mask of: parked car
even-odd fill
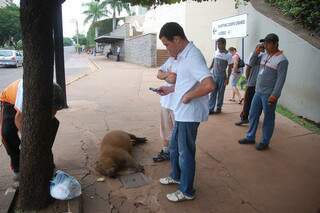
[[[0,65],[5,66],[11,66],[18,67],[23,65],[23,57],[22,53],[16,50],[7,50],[3,49],[1,50],[0,51]]]

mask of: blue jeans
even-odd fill
[[[175,123],[170,144],[170,156],[171,168],[172,170],[170,176],[175,180],[180,181],[179,190],[184,194],[188,196],[194,196],[194,190],[193,185],[195,173],[195,166],[196,140],[198,127],[200,123],[198,122],[181,122],[175,121]]]
[[[214,111],[216,104],[216,100],[217,102],[217,109],[221,109],[223,104],[225,89],[225,77],[219,76],[214,76],[214,79],[216,83],[216,89],[210,94],[209,105],[209,112],[210,112]]]
[[[274,130],[275,119],[275,115],[276,103],[272,105],[269,105],[268,102],[269,95],[262,94],[256,92],[253,98],[249,114],[249,129],[245,137],[249,140],[255,140],[256,132],[258,127],[259,121],[260,116],[263,109],[264,115],[264,117],[262,130],[263,134],[261,143],[268,144],[269,144],[271,138]]]

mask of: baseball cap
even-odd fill
[[[279,42],[279,38],[276,34],[272,33],[268,34],[265,38],[260,40],[260,42],[270,42],[268,41],[275,42]]]

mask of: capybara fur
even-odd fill
[[[115,130],[107,133],[104,137],[101,144],[100,151],[100,155],[98,160],[96,164],[96,169],[100,174],[114,178],[118,176],[118,171],[128,168],[133,168],[135,172],[143,172],[144,168],[135,161],[132,156],[132,149],[134,145],[147,142],[146,138],[140,138],[126,132],[119,130]]]

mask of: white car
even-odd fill
[[[13,66],[17,68],[18,67],[23,65],[23,54],[16,50],[6,50],[2,49],[1,51],[0,49],[0,66]]]

